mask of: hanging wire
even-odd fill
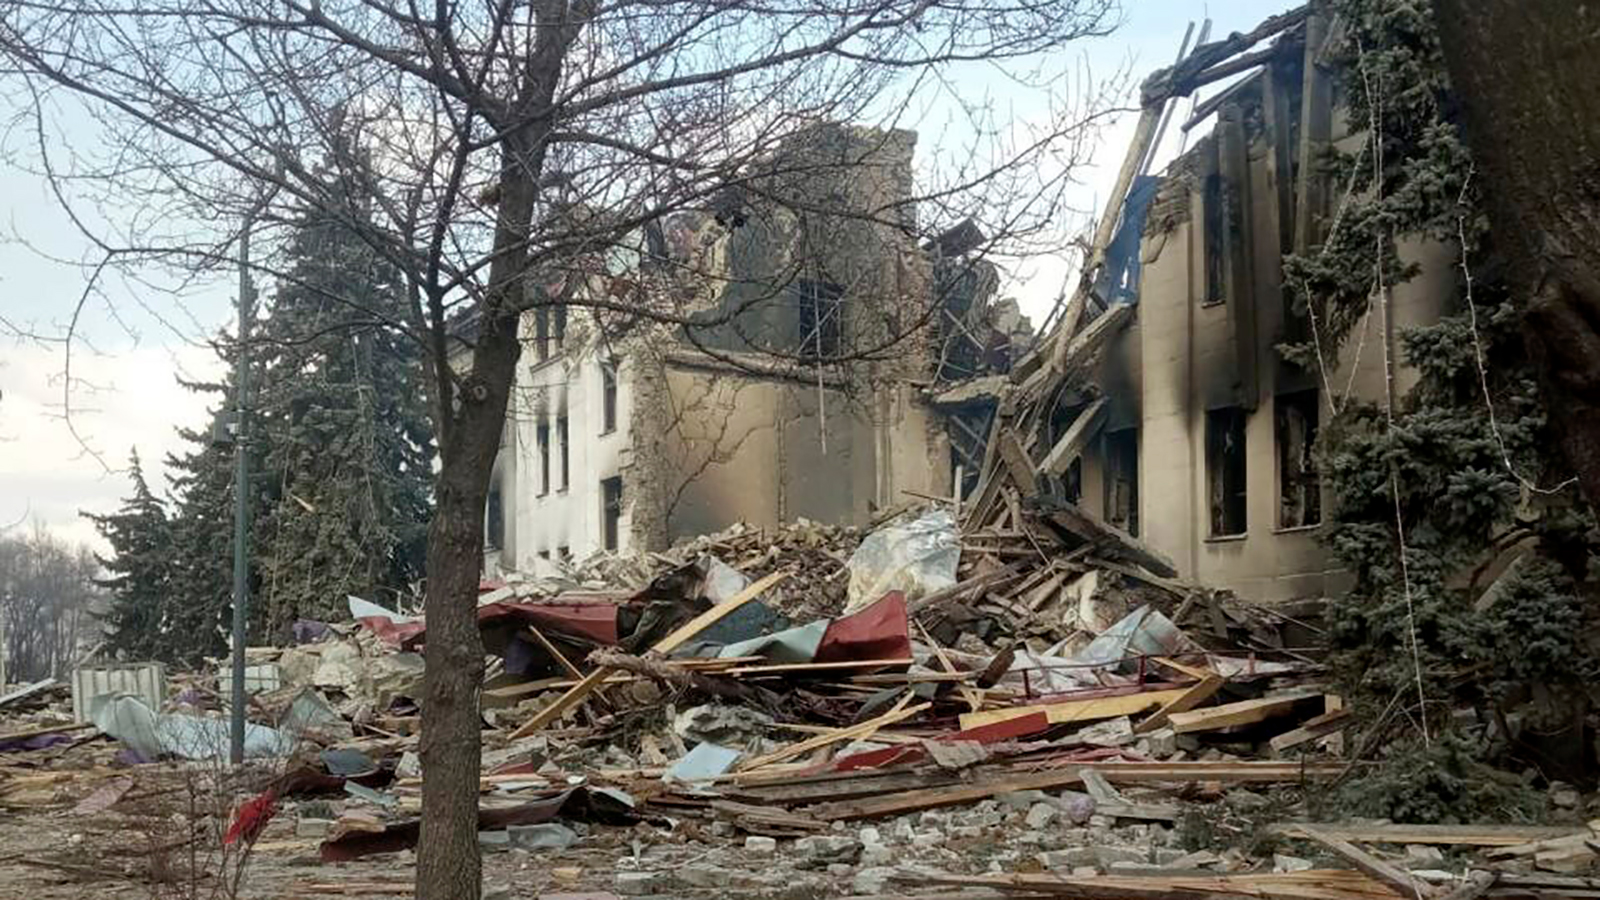
[[[1487,413],[1490,429],[1507,472],[1527,491],[1542,495],[1553,495],[1563,491],[1577,482],[1576,476],[1569,478],[1552,488],[1541,488],[1516,470],[1500,429],[1488,381],[1485,353],[1480,335],[1473,296],[1474,282],[1468,259],[1468,242],[1466,234],[1466,206],[1468,193],[1475,170],[1475,166],[1469,166],[1458,202],[1458,241],[1460,249],[1460,267],[1463,275],[1465,302],[1469,314],[1468,319],[1474,347],[1473,356]]]

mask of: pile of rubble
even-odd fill
[[[548,854],[576,885],[668,897],[732,887],[753,896],[872,896],[948,890],[1103,897],[1244,894],[1324,899],[1489,888],[1482,859],[1439,855],[1434,845],[1491,851],[1496,893],[1562,889],[1596,857],[1588,827],[1411,827],[1384,823],[1279,825],[1278,844],[1310,849],[1259,856],[1241,842],[1218,840],[1231,816],[1272,805],[1277,814],[1304,812],[1303,795],[1348,773],[1338,745],[1351,714],[1321,683],[1315,610],[1266,610],[1150,572],[1113,544],[1085,542],[1042,510],[1019,509],[997,525],[964,529],[950,508],[911,509],[864,534],[807,525],[715,535],[672,554],[630,561],[553,587],[520,578],[483,584],[478,619],[491,666],[482,694],[485,724],[480,827],[484,849]],[[288,811],[262,845],[297,848],[331,864],[411,852],[419,836],[418,692],[426,654],[426,621],[352,598],[350,623],[302,623],[295,646],[250,649],[251,756],[261,761],[256,781],[233,784],[231,831],[252,834],[252,808]],[[187,675],[152,697],[116,692],[76,700],[87,720],[68,712],[63,688],[42,684],[0,699],[0,804],[24,808],[116,807],[153,790],[123,775],[154,759],[207,760],[226,755],[221,680]],[[1409,848],[1385,857],[1354,842]],[[1356,870],[1325,871],[1313,857]],[[623,570],[639,584],[617,589]]]

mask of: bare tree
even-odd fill
[[[99,569],[89,549],[70,545],[53,536],[39,524],[28,534],[0,535],[0,627],[4,640],[5,672],[8,678],[23,681],[65,676],[73,662],[80,638],[87,638],[92,616],[91,606],[98,594],[94,581]]]
[[[991,253],[1033,251],[1065,210],[1061,197],[1106,97],[1079,84],[1030,121],[1011,122],[984,96],[1014,82],[1063,86],[1062,47],[1114,26],[1114,0],[644,0],[463,0],[425,5],[401,0],[51,0],[12,0],[0,13],[0,65],[11,68],[23,133],[37,136],[37,162],[97,250],[89,288],[61,317],[69,324],[51,339],[69,342],[102,272],[157,264],[201,269],[229,265],[240,222],[254,221],[259,248],[307,208],[347,225],[405,277],[412,302],[401,328],[427,347],[429,396],[441,458],[429,544],[426,611],[429,622],[421,752],[425,775],[417,896],[477,898],[478,691],[483,662],[474,613],[486,496],[521,347],[520,317],[536,307],[585,309],[608,334],[642,323],[702,333],[780,295],[798,267],[772,266],[736,302],[709,311],[681,288],[683,272],[653,279],[612,266],[617,256],[647,252],[653,226],[678,210],[708,210],[736,224],[750,205],[773,204],[844,235],[864,227],[896,229],[912,242],[969,217],[982,223]],[[925,159],[915,191],[887,192],[864,208],[812,187],[865,168],[860,154],[778,154],[826,121],[874,125],[890,141],[934,96],[954,123]],[[846,346],[800,349],[748,340],[791,369],[889,359],[932,318],[938,300],[923,286],[920,311],[885,316]],[[289,278],[268,253],[251,264],[269,277]],[[93,126],[60,133],[60,112]]]

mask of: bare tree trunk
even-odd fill
[[[502,200],[496,224],[496,257],[491,270],[469,374],[459,379],[447,370],[435,373],[435,384],[441,388],[441,469],[436,482],[436,510],[430,527],[426,600],[427,633],[420,750],[424,773],[421,839],[419,843],[416,897],[431,900],[477,900],[481,895],[481,863],[476,824],[481,760],[479,696],[484,669],[484,652],[476,616],[478,585],[482,569],[483,525],[489,482],[501,440],[511,388],[521,348],[517,329],[528,264],[527,241],[537,200],[538,171],[543,167],[544,146],[511,138],[504,147],[501,170]]]
[[[1466,131],[1497,240],[1509,243],[1517,285],[1531,300],[1523,325],[1524,338],[1537,369],[1553,426],[1591,506],[1600,510],[1600,49],[1594,38],[1600,27],[1600,7],[1561,0],[1433,0],[1450,79],[1465,111]]]

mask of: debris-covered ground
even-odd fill
[[[868,534],[801,524],[775,532],[741,528],[651,560],[605,560],[558,580],[511,577],[483,584],[480,618],[491,674],[484,688],[481,823],[487,890],[497,896],[1188,896],[1375,897],[1466,890],[1495,872],[1495,895],[1600,891],[1582,876],[1596,856],[1582,796],[1556,785],[1553,824],[1444,826],[1326,820],[1330,787],[1362,772],[1340,754],[1351,712],[1323,684],[1315,606],[1265,609],[1149,573],[1110,544],[1086,542],[1033,513],[964,534],[949,513],[932,509],[887,518]],[[417,693],[426,647],[426,622],[352,598],[349,623],[300,623],[293,646],[251,649],[251,764],[236,771],[216,761],[226,747],[215,672],[172,675],[154,706],[134,691],[79,698],[79,722],[65,686],[38,684],[0,698],[0,879],[19,896],[208,896],[245,862],[239,897],[409,894],[424,773],[417,758]]]

